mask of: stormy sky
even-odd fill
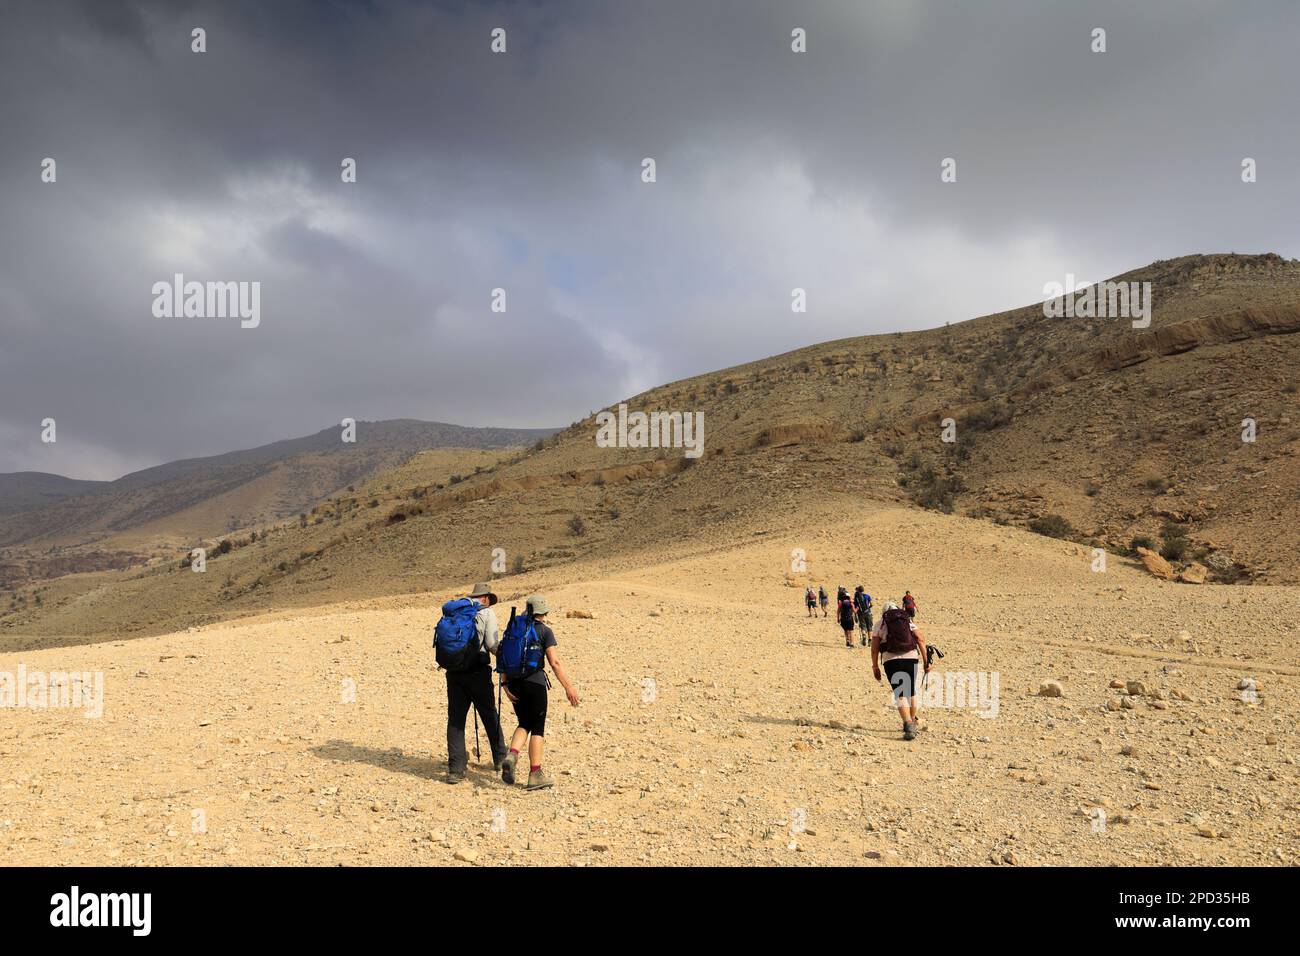
[[[1290,1],[1121,3],[705,0],[504,3],[326,2],[18,2],[0,7],[0,471],[35,470],[99,479],[175,458],[216,453],[313,432],[343,419],[426,418],[471,425],[559,426],[656,384],[841,336],[930,327],[1040,300],[1044,284],[1072,274],[1096,280],[1160,258],[1213,251],[1300,253],[1300,125],[1295,121],[1300,5]],[[261,282],[260,326],[244,330],[236,319],[154,317],[152,286],[180,272],[189,280]],[[1242,157],[1257,159],[1259,182],[1241,183]],[[807,289],[808,312],[790,312],[792,288]],[[356,158],[357,183],[340,182],[342,158]],[[57,443],[40,442],[42,419],[57,419]],[[957,182],[939,182],[944,157],[957,159]],[[641,182],[643,157],[656,159],[657,182]],[[491,52],[491,30],[506,29],[506,53]],[[807,31],[807,53],[791,51],[792,29]],[[207,53],[191,52],[193,28],[206,30]],[[1106,53],[1091,52],[1093,28],[1106,29]],[[491,311],[492,289],[505,288],[507,312]],[[44,158],[57,161],[57,182],[41,181]]]

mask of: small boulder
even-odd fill
[[[1060,683],[1056,681],[1046,681],[1041,683],[1036,696],[1045,697],[1063,697],[1063,689]]]
[[[1196,584],[1202,584],[1206,581],[1208,570],[1205,566],[1194,562],[1178,573],[1178,580],[1185,583]]]
[[[1138,547],[1138,554],[1146,570],[1153,575],[1164,580],[1173,580],[1175,575],[1172,566],[1162,557],[1158,553],[1142,547]]]
[[[572,609],[567,612],[566,617],[570,619],[594,619],[594,614],[588,610],[578,609]]]

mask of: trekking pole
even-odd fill
[[[504,743],[504,736],[503,727],[500,720],[502,709],[502,689],[503,685],[501,677],[499,675],[498,686],[497,715],[498,727],[498,738]]]
[[[475,736],[475,754],[476,762],[481,762],[481,758],[479,740],[479,722],[478,718],[477,707],[474,708]]]

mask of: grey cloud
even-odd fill
[[[112,478],[116,469],[310,433],[341,418],[426,417],[471,424],[560,425],[654,384],[842,335],[931,326],[1029,302],[1067,271],[1098,278],[1151,260],[1198,251],[1300,251],[1293,228],[1300,135],[1289,117],[1300,7],[1279,2],[1015,3],[812,2],[310,3],[29,3],[7,6],[0,44],[0,471],[33,468]],[[194,279],[261,281],[264,322],[254,331],[217,320],[154,320],[149,311],[150,285],[179,271]],[[1243,155],[1260,161],[1260,183],[1245,188],[1237,175]],[[39,420],[59,417],[60,445],[39,445]],[[488,30],[508,28],[510,54],[488,52]],[[41,157],[59,160],[58,185],[38,182]],[[958,158],[958,184],[938,183],[939,160]],[[808,288],[810,313],[790,315],[792,287]],[[1092,27],[1108,29],[1109,53],[1087,52]],[[339,183],[342,157],[358,159],[360,182]],[[808,29],[809,53],[789,53],[792,27]],[[657,158],[659,182],[639,183],[641,157]],[[189,30],[207,29],[209,53],[189,52]],[[509,313],[488,311],[490,289],[508,291]]]

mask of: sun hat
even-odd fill
[[[487,597],[489,600],[489,606],[498,603],[498,596],[490,590],[489,584],[481,582],[475,584],[469,595],[470,598]]]
[[[549,607],[544,597],[539,594],[530,595],[526,600],[526,605],[530,612],[535,616],[545,615],[549,613]]]

